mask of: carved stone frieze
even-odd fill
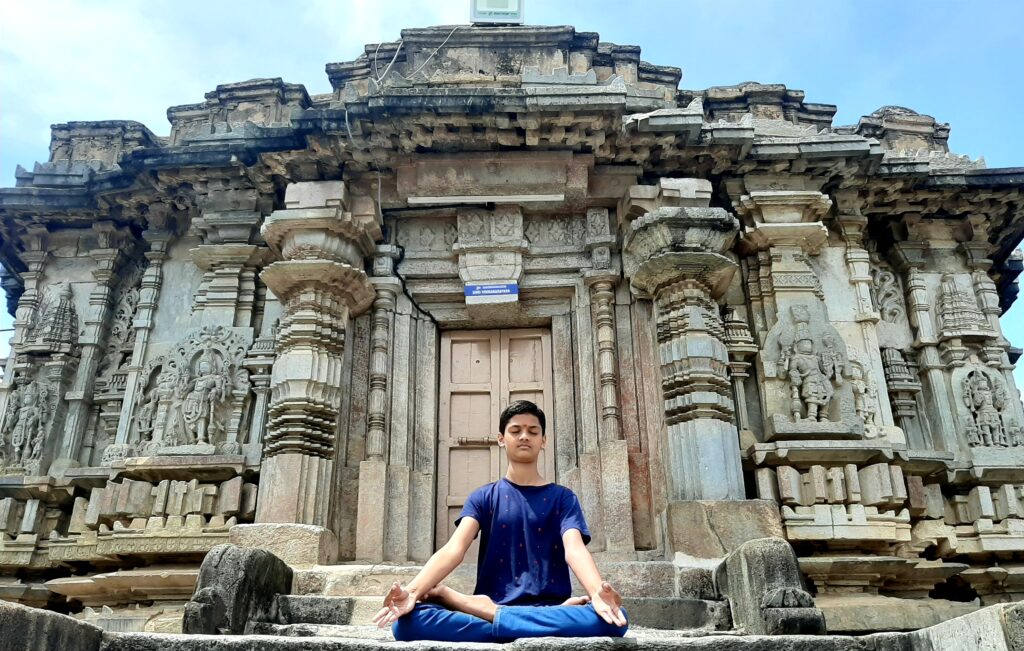
[[[824,318],[822,305],[814,303],[797,303],[790,306],[767,336],[761,358],[765,382],[768,413],[772,413],[772,427],[776,436],[858,438],[864,431],[864,421],[858,417],[854,397],[854,387],[847,381],[852,372],[846,345],[840,333]]]
[[[240,451],[239,430],[250,388],[249,373],[243,365],[250,343],[250,336],[246,329],[231,329],[219,326],[208,326],[192,333],[175,346],[172,351],[149,362],[143,377],[146,384],[134,413],[134,446],[137,454],[212,453],[217,450],[235,455]]]

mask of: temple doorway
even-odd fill
[[[479,486],[500,479],[508,469],[505,454],[497,447],[498,415],[510,402],[523,399],[533,401],[543,409],[547,417],[547,444],[539,459],[539,471],[546,479],[555,479],[552,421],[552,368],[551,333],[546,328],[451,331],[442,333],[440,354],[438,480],[436,547],[443,546],[454,530],[454,522],[470,493]],[[467,561],[476,562],[476,541],[467,555]]]

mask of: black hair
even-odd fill
[[[519,400],[511,403],[501,412],[499,419],[499,432],[504,434],[508,421],[514,416],[522,414],[530,414],[536,416],[540,424],[542,435],[546,435],[546,420],[544,412],[534,403],[526,400]]]

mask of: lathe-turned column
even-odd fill
[[[335,533],[326,528],[330,520],[336,424],[344,388],[342,370],[346,332],[351,318],[368,309],[376,296],[363,267],[363,257],[372,252],[373,241],[380,233],[375,206],[349,196],[343,182],[314,182],[289,185],[285,198],[286,209],[273,212],[262,227],[265,240],[283,260],[269,265],[260,276],[284,307],[279,323],[277,356],[272,370],[265,447],[256,517],[257,523],[289,523],[316,527],[269,528],[247,537],[247,543],[285,551],[288,562],[331,562],[337,551]],[[299,555],[296,537],[311,538]],[[273,536],[264,535],[271,531],[281,532]]]
[[[665,421],[668,427],[669,501],[694,500],[743,500],[744,493],[731,383],[728,375],[729,357],[717,299],[724,293],[738,265],[724,254],[734,242],[738,226],[736,218],[721,208],[683,206],[655,208],[629,224],[625,235],[626,271],[636,295],[654,300],[657,338],[664,402]]]

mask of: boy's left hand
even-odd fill
[[[621,610],[621,595],[606,581],[601,583],[601,589],[597,592],[591,595],[591,603],[593,608],[602,619],[608,623],[616,626],[623,627],[627,625],[627,621]]]

